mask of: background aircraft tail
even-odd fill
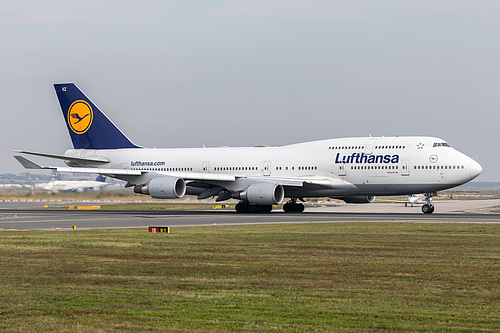
[[[97,178],[96,177],[96,181],[103,182],[105,183],[106,181],[106,177],[108,176],[99,174]]]
[[[108,149],[131,148],[140,148],[133,143],[127,137],[74,83],[66,83],[64,84],[54,84],[55,89],[72,142],[75,149]]]

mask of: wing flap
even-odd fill
[[[207,173],[185,172],[156,172],[159,174],[163,174],[171,176],[174,176],[182,178],[186,180],[202,181],[215,181],[230,182],[234,181],[240,177],[230,174]]]
[[[354,185],[340,178],[334,177],[319,177],[315,176],[303,177],[269,177],[247,177],[250,179],[260,179],[264,181],[269,182],[273,181],[280,184],[284,186],[298,187],[302,187],[305,185],[310,185],[323,187],[328,188],[349,187]]]
[[[139,176],[142,174],[141,171],[134,170],[120,169],[98,168],[90,168],[68,167],[43,167],[46,169],[52,169],[58,172],[84,173],[91,173],[107,175],[124,175]]]

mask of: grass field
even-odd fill
[[[500,325],[500,224],[333,223],[327,224],[238,226],[231,227],[175,228],[171,234],[149,234],[146,229],[133,229],[63,232],[0,232],[0,331],[27,332],[109,332],[174,331],[221,332],[225,331],[284,332],[499,332]]]

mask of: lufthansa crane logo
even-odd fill
[[[67,118],[68,124],[72,131],[78,134],[82,134],[86,132],[90,127],[92,123],[93,119],[93,112],[90,104],[85,101],[81,100],[77,100],[71,104],[68,110]]]

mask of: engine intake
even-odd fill
[[[168,176],[162,176],[164,177],[155,178],[150,181],[144,185],[139,185],[134,187],[134,192],[137,193],[151,195],[152,198],[161,199],[174,199],[179,198],[184,196],[186,192],[186,184],[183,178]]]
[[[247,201],[253,205],[272,205],[279,204],[283,201],[284,197],[284,190],[282,185],[275,183],[259,183],[251,185],[243,191],[233,193],[233,198]]]

